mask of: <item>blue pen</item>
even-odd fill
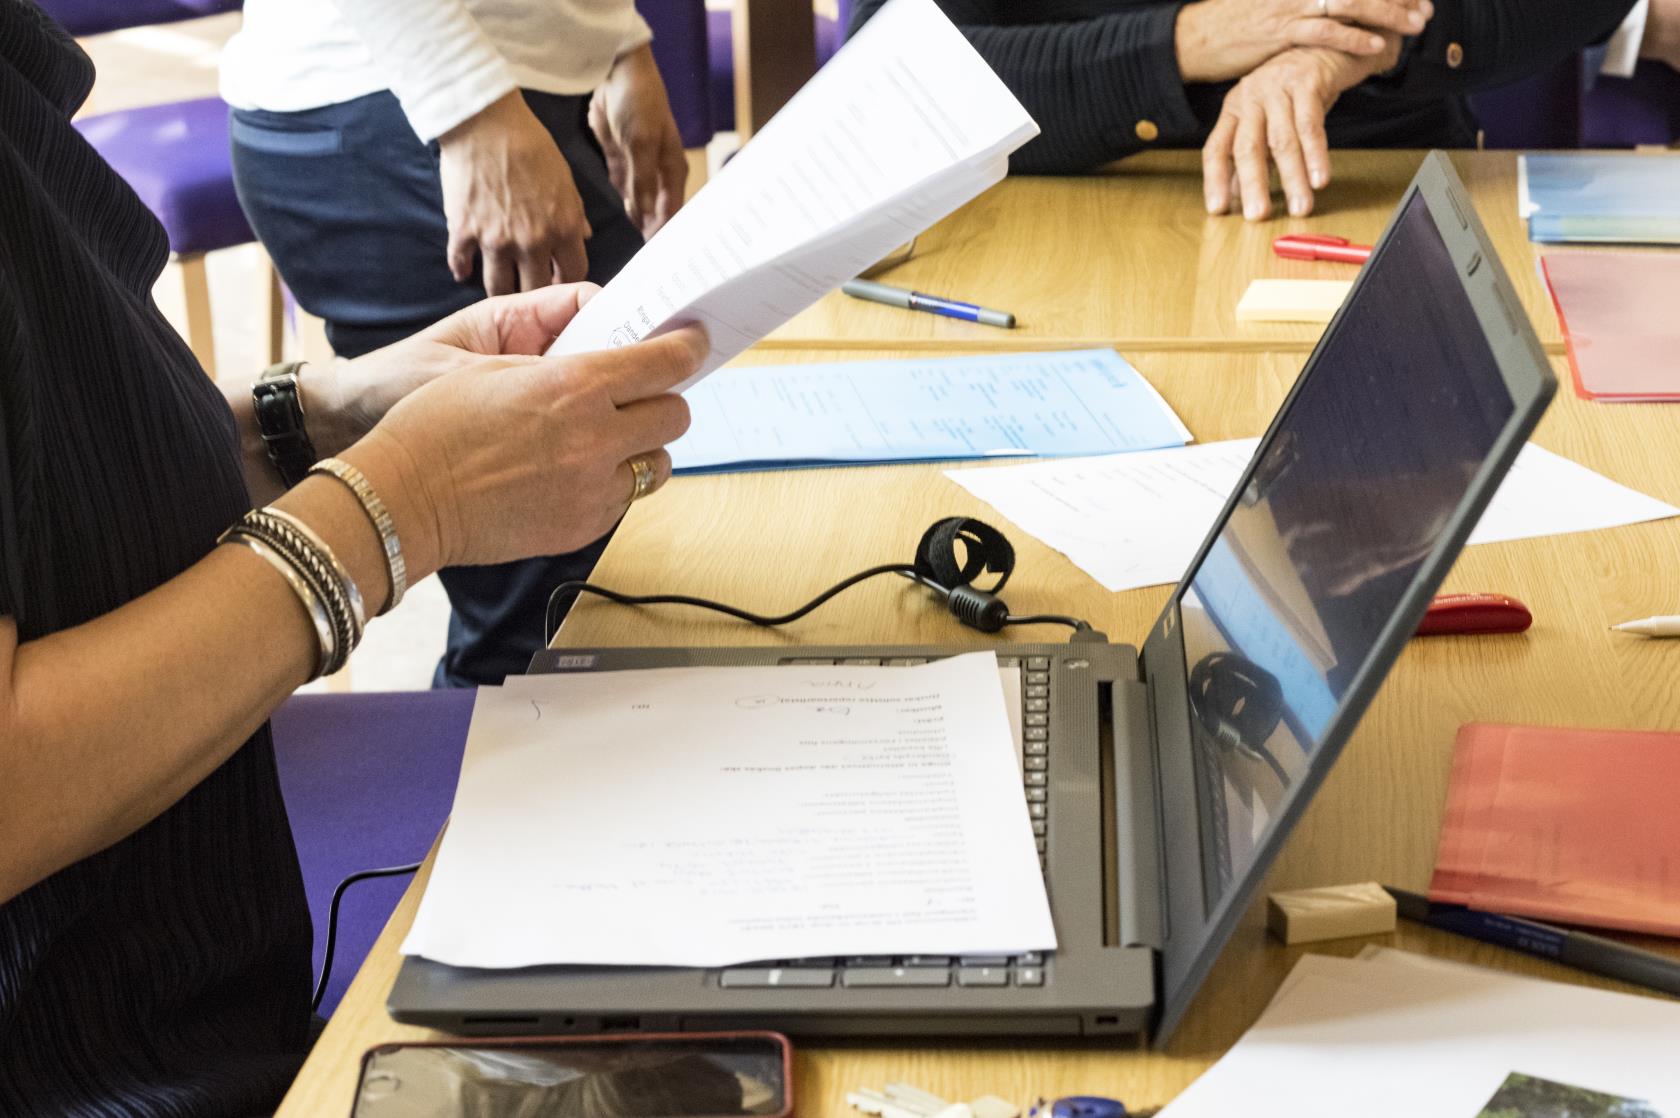
[[[1013,314],[861,279],[856,279],[842,283],[842,291],[852,297],[906,309],[916,310],[1002,328],[1013,328],[1017,322]]]
[[[1588,972],[1680,996],[1680,961],[1604,938],[1535,921],[1493,913],[1480,912],[1456,905],[1434,903],[1424,896],[1387,886],[1383,887],[1396,899],[1398,915],[1453,933],[1562,963]]]

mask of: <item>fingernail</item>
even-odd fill
[[[1378,51],[1382,50],[1384,46],[1384,42],[1381,37],[1372,35],[1369,40],[1370,49],[1374,51]]]
[[[1424,24],[1424,16],[1422,12],[1414,10],[1408,17],[1408,25],[1415,30],[1421,29]]]
[[[1303,216],[1307,211],[1307,202],[1303,197],[1296,195],[1289,198],[1289,209],[1292,216]]]
[[[1205,197],[1205,204],[1207,211],[1210,215],[1217,215],[1223,212],[1226,207],[1219,202],[1214,196],[1209,195]]]
[[[1260,207],[1258,203],[1245,203],[1244,208],[1244,215],[1246,220],[1257,220],[1260,216]]]
[[[1323,169],[1319,167],[1314,167],[1309,171],[1310,181],[1315,189],[1322,189],[1326,184],[1327,177]]]

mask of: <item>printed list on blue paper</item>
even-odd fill
[[[688,434],[670,447],[675,470],[688,472],[1001,457],[1090,455],[1184,446],[1192,436],[1162,397],[1126,360],[1110,349],[724,369],[686,392],[694,421]]]

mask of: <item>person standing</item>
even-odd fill
[[[335,353],[350,359],[405,337],[482,298],[586,279],[604,285],[682,204],[687,172],[681,141],[649,45],[651,34],[630,0],[248,0],[243,25],[225,50],[220,84],[229,104],[235,185],[251,223],[301,307],[322,318]],[[604,538],[570,555],[440,572],[454,609],[435,685],[491,684],[522,671],[541,643],[544,606],[556,583],[587,576],[605,543]]]

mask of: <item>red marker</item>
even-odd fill
[[[1506,595],[1489,593],[1447,594],[1434,598],[1417,630],[1418,636],[1460,634],[1507,633],[1523,632],[1531,626],[1532,618],[1529,609],[1519,601]]]
[[[1346,263],[1363,264],[1373,251],[1372,247],[1353,244],[1345,238],[1330,235],[1290,234],[1273,239],[1273,251],[1282,258],[1314,261],[1319,260]]]

